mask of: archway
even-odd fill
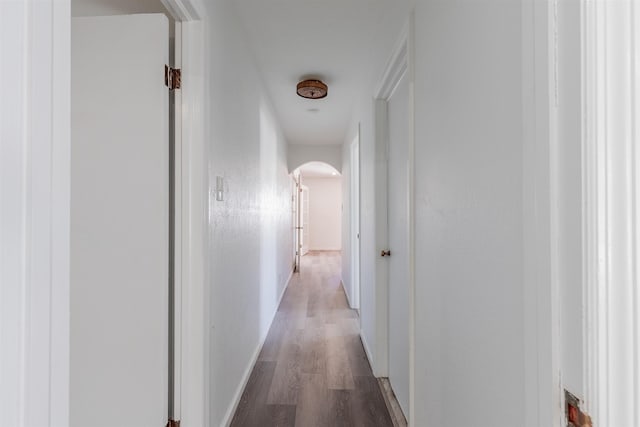
[[[294,205],[296,207],[295,222],[294,244],[296,260],[296,271],[299,271],[302,264],[302,257],[311,251],[342,251],[342,178],[340,172],[330,164],[319,161],[311,161],[303,164],[295,169],[292,173],[295,182]]]

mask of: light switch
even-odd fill
[[[223,201],[224,199],[224,178],[221,176],[217,176],[216,179],[216,187],[215,192],[217,201]]]

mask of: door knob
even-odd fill
[[[381,257],[389,256],[391,255],[391,251],[390,250],[384,251],[386,250],[382,250],[381,253]]]

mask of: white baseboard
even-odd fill
[[[223,426],[229,427],[232,421],[241,399],[242,395],[250,377],[252,371],[264,344],[269,330],[272,325],[283,297],[288,287],[293,276],[293,270],[291,270],[289,277],[286,282],[286,284],[280,295],[267,331],[261,339],[256,348],[243,375],[242,379],[234,395],[232,402],[227,411],[223,419]]]
[[[362,331],[361,329],[360,333],[360,337],[367,357],[370,365],[374,374],[375,375],[374,362],[370,348]]]
[[[354,308],[351,302],[349,293],[346,288],[344,282],[344,281],[341,277],[341,284],[347,300],[348,304],[351,309],[355,309]]]

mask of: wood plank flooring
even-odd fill
[[[237,427],[336,427],[340,426],[389,427],[393,425],[377,381],[373,376],[360,339],[357,313],[349,308],[340,281],[340,252],[311,252],[302,258],[301,272],[295,274],[284,296],[230,426]]]

